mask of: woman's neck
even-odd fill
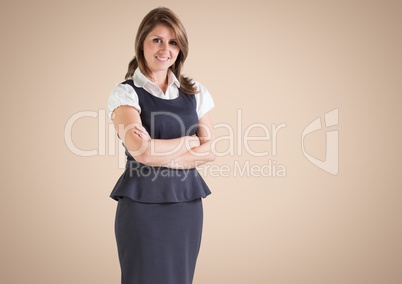
[[[168,80],[168,73],[166,72],[155,72],[157,73],[152,73],[152,78],[148,78],[157,85],[162,91],[165,94],[167,90]]]

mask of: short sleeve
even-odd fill
[[[203,117],[202,116],[213,108],[214,108],[214,102],[212,97],[207,89],[201,84],[195,81],[195,85],[199,91],[196,95],[195,93],[196,98],[196,102],[197,104],[196,109],[198,117],[199,118]]]
[[[125,105],[133,106],[135,108],[141,113],[141,109],[139,105],[139,101],[138,96],[134,89],[128,84],[117,84],[112,90],[108,98],[108,116],[110,120],[112,115],[112,114],[115,109],[120,106]]]

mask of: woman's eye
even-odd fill
[[[154,41],[153,42],[157,43],[161,43],[161,39],[157,38],[156,38],[152,40]]]
[[[175,41],[170,41],[170,44],[173,45],[177,45],[177,42]]]

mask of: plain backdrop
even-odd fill
[[[115,201],[108,196],[123,169],[119,162],[119,143],[105,115],[108,95],[115,84],[123,81],[127,66],[134,54],[134,39],[139,23],[148,11],[160,5],[167,6],[177,13],[186,27],[190,42],[190,53],[183,72],[205,85],[214,98],[215,106],[211,113],[219,140],[215,146],[221,155],[211,166],[199,169],[213,192],[204,202],[205,219],[202,245],[194,280],[195,284],[247,283],[310,284],[402,283],[402,250],[401,131],[402,22],[400,1],[320,1],[316,0],[250,1],[39,1],[2,1],[0,5],[1,53],[1,193],[1,265],[0,282],[8,284],[47,284],[120,283],[120,273],[114,234]],[[326,159],[326,139],[328,131],[338,131],[339,173],[333,175],[315,166],[303,154],[301,141],[303,129],[319,117],[323,128],[306,136],[304,150],[321,161]],[[338,110],[338,124],[326,128],[323,116],[331,110]],[[263,137],[277,125],[283,125],[274,142]],[[243,142],[246,135],[262,137],[260,141]],[[251,153],[256,152],[268,152],[259,157]]]

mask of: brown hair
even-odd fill
[[[142,50],[144,41],[149,32],[158,24],[164,24],[173,29],[176,36],[178,46],[180,50],[175,63],[170,68],[180,82],[180,89],[187,94],[193,94],[198,93],[198,91],[190,79],[181,75],[181,70],[188,53],[188,38],[184,26],[176,14],[166,7],[159,7],[150,11],[144,18],[140,24],[135,41],[135,52],[136,56],[131,60],[128,66],[128,70],[125,76],[125,80],[132,77],[137,67],[139,67],[141,71],[144,75],[151,75],[151,72],[147,66],[145,58]]]

